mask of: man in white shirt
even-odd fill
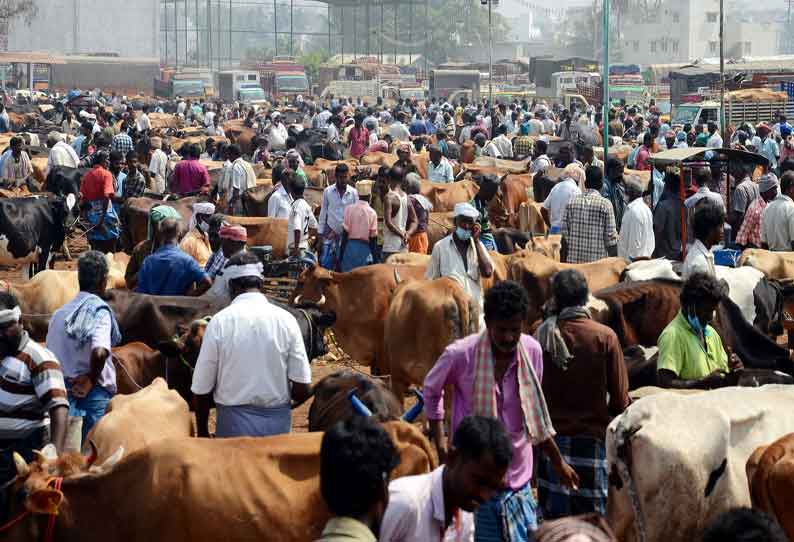
[[[719,132],[717,124],[713,121],[709,121],[707,126],[710,136],[707,142],[707,148],[719,149],[723,147],[723,140]]]
[[[507,159],[513,158],[513,148],[511,140],[507,136],[507,128],[504,124],[497,127],[496,132],[498,135],[491,142],[498,150],[501,157]]]
[[[288,133],[286,127],[281,120],[281,114],[277,111],[271,114],[272,122],[269,136],[270,148],[274,150],[282,150],[286,148],[286,141],[288,137]]]
[[[182,116],[184,116],[186,109],[187,105],[185,101],[181,99],[180,99],[177,105],[177,115]]]
[[[293,401],[299,405],[311,396],[311,372],[300,328],[295,319],[289,312],[270,303],[261,292],[263,284],[262,265],[257,256],[249,251],[232,256],[224,270],[232,298],[232,304],[216,314],[207,326],[193,376],[191,390],[198,398],[196,417],[199,437],[209,437],[208,420],[211,393],[216,404],[217,418],[216,437],[256,437],[288,433],[291,429],[291,408]]]
[[[502,424],[497,419],[480,416],[470,416],[463,419],[454,434],[446,463],[428,474],[404,477],[392,481],[389,486],[389,501],[381,524],[379,542],[424,542],[465,541],[473,539],[474,522],[472,513],[498,493],[513,457],[513,447],[509,437]]]
[[[545,200],[542,205],[542,214],[544,214],[550,227],[550,234],[561,233],[563,211],[568,203],[573,197],[582,194],[577,181],[570,177],[563,177],[554,186]]]
[[[761,234],[762,248],[774,251],[794,251],[794,199],[794,172],[788,171],[780,178],[780,194],[766,206],[763,212],[761,223]]]
[[[725,220],[725,214],[724,209],[708,202],[706,202],[697,208],[693,222],[694,235],[695,241],[687,247],[687,255],[681,271],[682,277],[686,281],[693,273],[700,272],[716,276],[714,256],[710,248],[719,243],[721,238]]]
[[[540,119],[540,114],[536,113],[534,114],[530,113],[531,118],[528,122],[528,136],[540,136],[543,132],[543,123]]]
[[[626,194],[630,201],[623,216],[618,245],[618,256],[631,261],[642,259],[650,259],[655,248],[655,240],[653,226],[653,215],[643,198],[643,187],[639,179],[634,175],[624,180]]]
[[[291,194],[291,189],[290,185],[294,176],[291,172],[274,170],[277,174],[273,177],[277,185],[268,201],[268,207],[267,216],[274,218],[282,218],[289,219],[292,207],[293,200]]]
[[[159,194],[165,193],[166,187],[166,182],[168,175],[168,157],[162,149],[162,140],[158,137],[154,137],[149,141],[153,150],[149,166],[149,171],[154,182],[154,191]]]
[[[244,159],[239,145],[234,144],[227,147],[227,156],[232,163],[231,176],[231,181],[229,205],[229,212],[233,214],[242,214],[243,210],[241,200],[242,194],[248,190],[256,187],[256,175],[251,164]]]
[[[428,180],[432,182],[448,183],[454,181],[454,173],[452,167],[447,159],[443,155],[441,149],[436,143],[428,147],[429,154],[428,171]]]
[[[685,205],[687,209],[692,209],[699,203],[701,199],[707,198],[715,204],[725,209],[725,204],[720,194],[710,190],[709,185],[711,181],[711,170],[705,167],[698,170],[694,176],[694,181],[698,188],[697,192],[685,200]]]
[[[533,149],[532,161],[530,168],[530,173],[534,175],[541,172],[547,171],[552,168],[552,162],[546,153],[548,148],[547,142],[539,138],[535,143]]]
[[[56,132],[49,132],[47,143],[50,148],[47,167],[47,174],[53,168],[57,166],[63,166],[73,168],[79,167],[79,158],[73,148],[64,142],[61,134]]]
[[[399,113],[396,120],[391,124],[389,128],[388,133],[394,141],[409,142],[410,140],[410,133],[408,129],[403,122],[405,118],[405,113]]]
[[[556,126],[555,122],[552,117],[553,114],[550,112],[546,112],[542,114],[543,132],[545,134],[553,135],[556,130]]]
[[[360,199],[355,188],[349,185],[349,179],[350,173],[347,164],[341,163],[336,166],[335,173],[336,183],[324,189],[319,220],[318,237],[318,244],[322,243],[319,251],[321,266],[327,269],[336,269],[336,261],[341,242],[343,229],[344,211],[347,206],[354,204]]]
[[[151,124],[148,115],[149,110],[149,106],[144,106],[144,107],[141,113],[138,117],[136,123],[137,129],[139,134],[149,133],[147,132],[151,129]]]
[[[301,177],[295,176],[292,181],[291,185],[293,201],[288,221],[288,225],[287,254],[291,256],[300,257],[309,249],[309,238],[316,236],[318,224],[311,207],[303,197],[306,186],[306,181]]]

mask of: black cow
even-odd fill
[[[64,166],[54,166],[48,173],[45,185],[45,190],[61,197],[65,197],[69,194],[73,194],[76,198],[80,192],[81,181],[84,174],[91,170],[87,168],[72,168]]]
[[[29,264],[29,278],[37,272],[46,268],[52,252],[60,250],[64,243],[67,224],[71,215],[65,198],[54,196],[40,197],[14,198],[0,199],[0,265]]]
[[[327,353],[327,346],[324,340],[324,331],[333,325],[336,319],[336,315],[332,313],[323,313],[315,305],[307,305],[291,306],[271,300],[271,303],[289,312],[296,320],[300,328],[309,362]]]

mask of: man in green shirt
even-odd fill
[[[727,296],[727,286],[714,277],[700,272],[691,275],[682,288],[680,296],[681,302],[681,309],[674,320],[664,329],[658,341],[659,355],[657,365],[659,385],[665,388],[694,389],[710,389],[732,385],[728,374],[743,369],[741,361],[733,354],[726,351],[719,336],[710,323],[721,300]]]

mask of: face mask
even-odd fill
[[[705,330],[701,324],[699,318],[693,315],[687,314],[687,320],[694,332],[698,335],[703,335]]]
[[[471,239],[471,231],[465,229],[461,227],[457,227],[456,230],[455,235],[462,241],[467,241]]]

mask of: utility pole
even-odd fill
[[[488,20],[489,42],[489,77],[488,81],[489,95],[489,107],[493,108],[493,88],[492,84],[493,76],[493,44],[492,21],[492,6],[493,0],[488,0]]]
[[[724,0],[720,0],[719,28],[720,50],[720,132],[724,142],[726,135],[725,112],[725,75],[724,71],[725,67],[724,62]]]
[[[604,55],[603,64],[603,110],[602,114],[603,130],[603,159],[605,165],[608,160],[609,137],[608,136],[608,115],[610,106],[609,85],[609,20],[610,0],[603,0],[603,51]]]

